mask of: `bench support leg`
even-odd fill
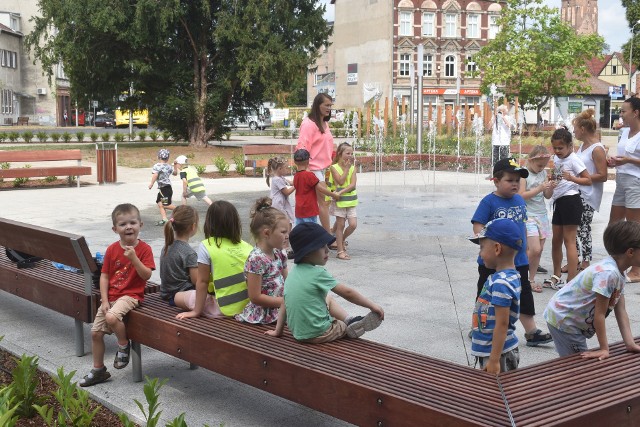
[[[141,382],[143,379],[142,375],[141,354],[141,344],[132,340],[131,345],[132,356],[131,357],[132,366],[133,382]]]
[[[74,337],[76,354],[78,358],[84,356],[84,338],[83,321],[75,319]]]
[[[196,365],[192,363],[189,364],[189,369],[192,370],[194,370],[198,368],[198,365]]]

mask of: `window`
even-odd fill
[[[616,65],[612,65],[612,75],[616,75],[617,73],[617,67]]]
[[[399,12],[399,36],[412,36],[412,12]]]
[[[445,77],[456,77],[455,67],[456,63],[455,56],[453,55],[447,55],[445,58]]]
[[[435,36],[435,13],[428,13],[424,12],[422,19],[422,35],[424,36],[431,37]]]
[[[433,55],[431,54],[425,54],[423,57],[423,66],[422,75],[428,77],[432,77],[433,75]]]
[[[489,18],[489,39],[494,39],[499,31],[498,20],[498,16],[496,15],[490,15]]]
[[[13,52],[12,54],[13,56],[13,60],[14,68],[16,68],[16,70],[18,66],[17,57],[17,52]]]
[[[7,65],[7,51],[5,50],[0,50],[0,64],[2,67],[6,67]]]
[[[5,89],[3,89],[1,93],[0,102],[0,107],[2,114],[13,114],[13,91]]]
[[[60,63],[56,65],[56,78],[61,79],[67,79],[67,77],[65,73],[63,65]]]
[[[475,74],[477,71],[477,65],[475,61],[474,60],[472,55],[467,55],[466,62],[466,71],[471,75]]]
[[[400,54],[399,71],[399,76],[404,77],[408,77],[410,74],[410,54]]]
[[[479,19],[481,17],[477,14],[469,14],[467,17],[467,29],[466,34],[467,38],[479,38]]]
[[[445,14],[445,37],[456,37],[457,35],[457,30],[456,26],[457,22],[457,15],[455,14]]]
[[[11,17],[10,23],[10,27],[12,30],[17,32],[20,31],[19,26],[19,22],[17,18],[15,17]]]

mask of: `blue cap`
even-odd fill
[[[488,238],[498,243],[501,243],[518,251],[522,249],[523,243],[522,236],[522,232],[519,226],[512,220],[505,218],[497,218],[487,223],[481,231],[481,232],[474,236],[468,239],[474,243],[479,244],[479,240],[483,238]]]

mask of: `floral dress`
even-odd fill
[[[251,273],[262,276],[261,294],[276,297],[282,297],[284,288],[284,278],[282,274],[283,270],[287,268],[287,256],[282,250],[274,249],[273,254],[274,259],[272,259],[259,248],[255,246],[249,255],[245,264],[245,273]],[[278,316],[279,308],[266,308],[255,304],[249,301],[242,313],[236,315],[236,320],[249,323],[258,324],[270,324],[276,322]]]

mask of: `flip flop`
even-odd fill
[[[341,260],[349,260],[351,259],[349,255],[348,255],[346,251],[339,251],[335,257]]]

